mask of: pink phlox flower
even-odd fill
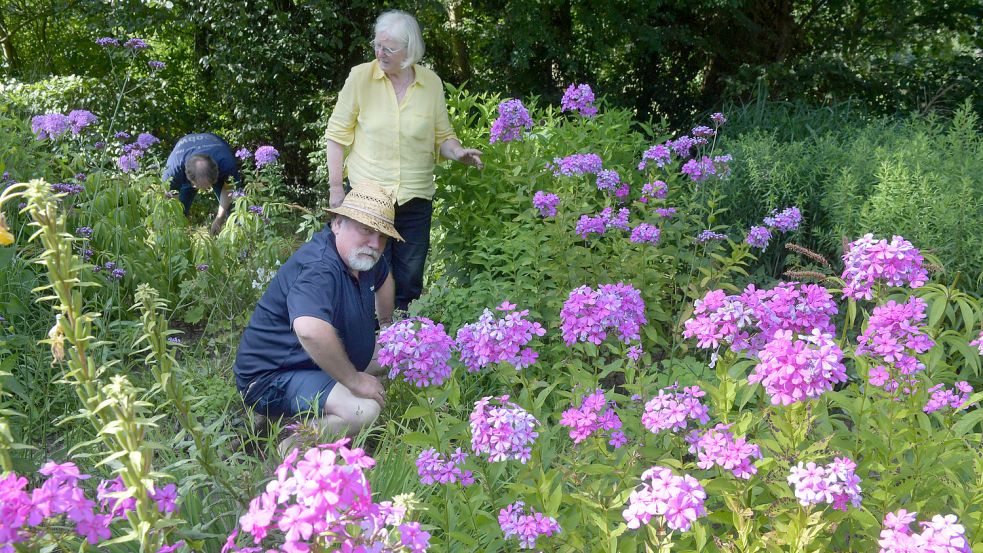
[[[619,432],[623,423],[611,404],[605,399],[603,390],[597,389],[592,393],[583,397],[579,408],[573,405],[561,414],[560,425],[570,428],[569,435],[576,443],[580,443],[596,432],[603,430],[609,432],[609,443],[617,449],[626,442],[623,432]]]
[[[431,448],[423,451],[418,455],[416,463],[421,483],[425,485],[440,484],[451,484],[460,482],[464,487],[474,483],[473,472],[460,469],[468,456],[459,448],[447,458],[435,449]]]
[[[527,109],[519,99],[509,99],[500,103],[498,107],[499,116],[493,123],[490,130],[490,143],[522,140],[522,129],[529,130],[533,127],[533,122]]]
[[[556,209],[560,202],[559,196],[555,194],[542,191],[537,191],[534,196],[533,201],[533,206],[540,211],[540,215],[545,218],[555,217],[557,212]]]
[[[983,330],[981,330],[978,336],[975,340],[969,342],[969,344],[973,346],[977,346],[980,355],[983,356]]]
[[[600,285],[596,291],[584,285],[571,291],[561,311],[561,329],[564,341],[568,346],[578,342],[589,342],[599,345],[607,336],[608,330],[617,330],[619,339],[626,344],[639,340],[641,326],[647,323],[644,313],[645,307],[639,291],[630,285],[620,283]]]
[[[648,524],[654,516],[662,517],[667,527],[673,530],[687,531],[695,520],[707,514],[704,504],[706,493],[697,480],[689,475],[675,476],[668,467],[654,466],[642,473],[642,485],[631,492],[628,504],[622,513],[629,529],[637,529],[644,524]]]
[[[795,339],[791,330],[779,330],[758,354],[759,362],[748,379],[750,384],[761,382],[774,405],[787,405],[819,397],[823,392],[831,390],[834,384],[847,381],[846,369],[842,362],[843,353],[830,335],[814,329],[811,335],[800,335]]]
[[[847,503],[859,508],[862,496],[859,477],[854,473],[856,466],[853,461],[845,457],[836,459],[828,465],[823,466],[811,461],[806,463],[799,462],[797,466],[793,466],[787,479],[788,483],[794,488],[794,493],[801,505],[806,506],[827,503],[832,505],[834,509],[847,510]]]
[[[876,373],[872,371],[870,377],[871,384],[892,392],[900,387],[907,393],[913,392],[918,380],[910,376],[924,370],[925,365],[914,356],[926,352],[935,345],[925,331],[926,303],[922,298],[912,297],[901,305],[892,300],[874,309],[868,321],[867,326],[858,338],[858,344],[855,351],[859,355],[865,355],[892,367],[896,374],[891,374],[886,366],[880,365]]]
[[[113,516],[106,514],[95,514],[90,511],[88,516],[76,521],[76,532],[81,536],[85,538],[89,544],[94,545],[111,537],[112,533],[109,526]]]
[[[915,553],[919,552],[942,553],[972,553],[965,535],[965,529],[959,522],[955,515],[936,515],[928,522],[919,522],[923,532],[914,534],[910,526],[915,520],[916,513],[910,513],[903,509],[895,513],[888,513],[885,517],[878,542],[881,547],[878,553]]]
[[[928,389],[928,392],[932,395],[922,410],[927,413],[931,413],[942,409],[949,408],[953,410],[961,410],[968,407],[970,397],[973,392],[972,386],[966,381],[960,381],[955,384],[953,389],[945,388],[943,384],[938,384]]]
[[[470,416],[470,425],[472,433],[472,450],[477,454],[487,455],[489,463],[513,459],[525,464],[531,456],[531,445],[539,435],[535,429],[540,424],[533,416],[519,406],[508,401],[508,395],[497,398],[486,396],[477,402]]]
[[[486,308],[477,322],[464,325],[456,334],[456,346],[459,351],[461,360],[469,372],[476,372],[489,365],[499,363],[509,363],[518,370],[528,367],[535,361],[539,354],[527,346],[534,336],[544,336],[546,331],[538,322],[527,320],[528,310],[515,310],[516,306],[506,301],[496,309],[505,313],[500,319]]]
[[[378,363],[382,366],[390,368],[389,377],[393,378],[398,375],[402,375],[403,379],[419,388],[430,386],[440,386],[452,374],[449,362],[454,344],[453,339],[444,332],[444,326],[422,316],[403,320],[381,331],[379,337],[380,349],[378,355]]]
[[[520,543],[520,549],[534,549],[536,541],[540,536],[550,537],[563,531],[555,518],[546,516],[531,509],[527,510],[523,501],[519,500],[501,510],[498,518],[500,526],[506,539],[516,536]]]
[[[164,486],[156,488],[150,495],[151,499],[157,502],[158,510],[162,513],[173,513],[176,509],[177,489],[175,484],[170,483]]]
[[[690,445],[689,451],[698,457],[698,467],[705,470],[715,465],[732,472],[735,477],[749,480],[757,471],[751,458],[762,458],[760,447],[747,442],[745,437],[736,438],[729,430],[730,424],[719,424],[701,434],[698,430],[694,430],[685,438]]]
[[[872,234],[869,233],[849,245],[843,257],[845,267],[841,278],[846,282],[842,295],[856,300],[863,299],[871,300],[873,296],[872,287],[877,282],[882,282],[889,286],[909,286],[913,288],[921,287],[928,279],[927,271],[923,266],[923,258],[917,248],[900,236],[894,236],[890,243],[883,239],[875,241]]]
[[[416,522],[410,522],[399,525],[398,529],[400,537],[400,544],[412,553],[416,553],[425,552],[429,546],[429,542],[431,535],[427,532],[421,529],[420,523]]]
[[[697,386],[686,387],[680,391],[678,384],[661,389],[657,395],[647,402],[641,419],[643,426],[651,432],[657,434],[665,430],[676,433],[686,429],[691,422],[702,424],[709,422],[708,408],[700,402],[699,398],[706,394]]]

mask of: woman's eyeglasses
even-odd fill
[[[402,48],[394,49],[380,45],[373,39],[369,44],[373,51],[380,51],[386,55],[390,56],[405,49],[406,48]]]

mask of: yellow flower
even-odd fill
[[[4,214],[0,213],[0,246],[6,246],[10,245],[14,243],[14,236],[7,225]]]

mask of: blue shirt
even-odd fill
[[[228,178],[232,177],[241,188],[242,183],[235,157],[229,144],[219,136],[212,133],[187,134],[178,141],[167,160],[163,178],[165,182],[169,182],[171,190],[182,191],[180,198],[184,205],[186,214],[190,209],[191,203],[196,194],[196,189],[188,180],[185,173],[185,164],[188,157],[195,154],[207,154],[217,163],[219,174],[213,190],[218,199]]]
[[[327,226],[308,242],[299,248],[277,272],[257,305],[242,336],[233,369],[238,389],[243,392],[255,379],[261,379],[256,386],[261,388],[281,370],[320,368],[302,347],[292,327],[294,320],[302,316],[314,317],[329,323],[334,327],[350,360],[357,370],[364,371],[371,360],[375,345],[375,290],[383,284],[389,272],[387,263],[380,261],[371,270],[360,272],[358,277],[354,277],[340,258],[331,229]]]

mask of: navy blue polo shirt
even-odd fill
[[[302,246],[280,267],[255,309],[241,339],[234,366],[237,387],[242,392],[255,380],[260,379],[255,386],[260,389],[281,370],[319,368],[302,347],[292,327],[293,320],[302,316],[315,317],[331,324],[337,332],[350,360],[357,370],[363,371],[371,360],[375,345],[375,290],[383,284],[389,272],[387,263],[379,262],[371,270],[360,272],[357,278],[350,273],[338,254],[333,233],[327,226]]]
[[[185,172],[185,164],[188,157],[195,154],[207,154],[216,162],[219,173],[217,181],[213,187],[213,191],[218,199],[228,178],[232,177],[240,188],[242,184],[235,157],[229,144],[219,136],[212,133],[200,133],[186,135],[178,141],[167,160],[163,179],[170,184],[170,189],[180,191],[180,199],[184,205],[185,213],[188,213],[197,191],[187,178]]]

